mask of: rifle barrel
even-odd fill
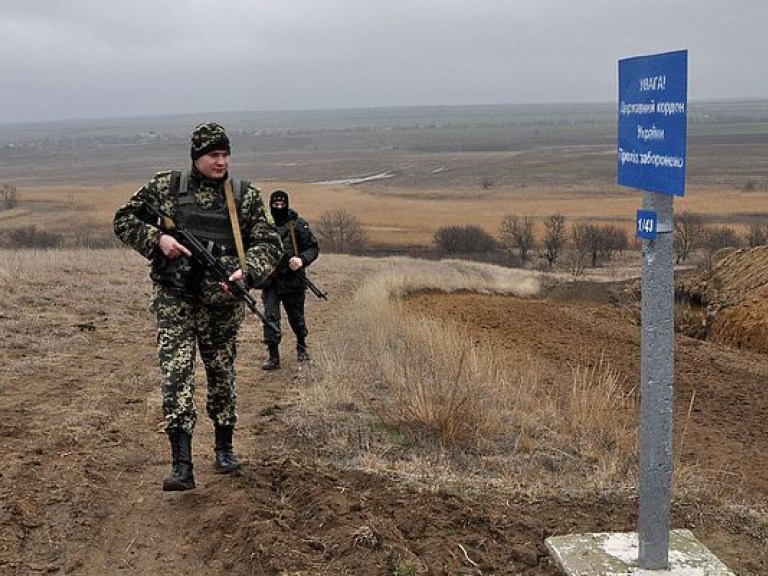
[[[300,277],[307,288],[317,297],[323,299],[328,300],[327,295],[314,284],[308,277],[305,272],[301,272]]]

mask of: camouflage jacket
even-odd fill
[[[155,216],[145,208],[147,204],[155,206],[175,221],[178,211],[178,190],[172,190],[173,171],[158,172],[149,183],[136,191],[126,204],[117,210],[113,222],[113,229],[119,239],[149,260],[164,259],[157,244],[162,231]],[[280,237],[265,209],[263,202],[257,189],[250,184],[244,189],[239,202],[238,218],[245,248],[246,272],[252,285],[264,281],[278,264],[283,252]],[[195,201],[204,209],[224,202],[223,183],[206,180],[194,168],[190,174],[189,188],[194,194]],[[199,292],[203,300],[213,304],[226,301],[229,297],[224,294],[216,281],[206,276],[201,281]],[[223,254],[221,258],[222,263],[233,271],[240,267],[236,254]]]

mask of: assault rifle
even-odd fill
[[[249,293],[248,288],[244,280],[231,281],[229,278],[231,273],[221,262],[194,234],[184,228],[179,228],[171,218],[160,209],[150,204],[144,203],[147,208],[160,219],[162,232],[170,235],[191,252],[193,259],[204,268],[210,271],[217,281],[225,283],[233,295],[245,303],[248,307],[261,321],[266,326],[279,335],[281,330],[275,323],[267,319],[258,306],[255,298]]]
[[[297,273],[303,284],[318,298],[328,300],[327,294],[323,292],[307,277],[305,269],[300,269]],[[295,221],[289,221],[287,224],[291,239],[294,256],[299,256],[299,251],[296,236],[295,225]],[[291,260],[289,256],[287,260]]]
[[[328,300],[327,293],[324,292],[312,282],[306,274],[306,270],[302,268],[296,271],[293,271],[299,278],[304,285],[318,298]],[[285,255],[278,265],[273,275],[281,275],[291,271],[288,266],[288,262],[292,256]]]
[[[307,276],[304,270],[299,270],[299,276],[306,287],[318,298],[328,300],[327,293],[325,293],[316,286]]]

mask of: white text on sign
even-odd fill
[[[639,79],[640,91],[642,92],[662,90],[665,90],[666,82],[666,75],[658,75],[660,76],[644,77]]]

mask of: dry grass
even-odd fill
[[[402,258],[376,259],[326,255],[313,271],[314,279],[332,294],[331,303],[309,303],[324,307],[325,340],[316,344],[314,362],[298,392],[300,401],[291,413],[295,429],[323,457],[338,465],[388,471],[427,481],[430,486],[454,489],[491,485],[522,494],[605,492],[632,489],[636,481],[635,415],[634,396],[625,394],[615,373],[598,359],[586,359],[559,383],[543,385],[544,360],[531,358],[510,366],[502,352],[468,337],[464,326],[434,318],[405,316],[400,299],[411,291],[439,287],[447,291],[480,291],[528,296],[536,293],[547,275],[460,261],[429,262]],[[144,263],[128,250],[5,251],[0,251],[0,294],[4,303],[0,331],[5,350],[14,354],[14,370],[20,373],[52,372],[69,358],[88,355],[89,339],[97,335],[124,349],[137,338],[152,340],[147,301],[149,287]],[[71,425],[74,435],[89,422],[104,418],[99,398],[115,385],[149,388],[156,377],[154,366],[141,365],[133,371],[134,382],[114,382],[111,375],[93,376],[100,383],[90,389],[81,423]],[[108,330],[107,326],[135,323],[136,315],[147,315],[147,333],[137,335]],[[677,467],[676,486],[702,485],[699,477],[689,469]],[[147,406],[148,414],[155,415],[157,406]]]
[[[314,270],[320,274],[314,278],[344,309],[327,320],[329,338],[315,353],[317,370],[308,372],[312,384],[303,388],[295,426],[302,435],[327,442],[328,458],[339,458],[347,465],[389,470],[430,479],[437,484],[471,482],[492,483],[521,492],[621,489],[633,485],[635,442],[632,432],[636,420],[632,397],[622,396],[614,372],[596,358],[586,359],[561,386],[541,386],[542,362],[535,358],[511,368],[501,363],[499,351],[472,343],[462,326],[429,318],[407,318],[398,300],[415,289],[532,295],[553,276],[460,261],[429,262],[404,258],[374,259],[326,255]],[[265,191],[279,187],[290,190],[293,204],[312,222],[326,209],[342,207],[355,213],[368,228],[374,243],[397,245],[428,243],[439,225],[479,223],[494,234],[504,213],[544,216],[560,211],[571,219],[630,222],[641,201],[641,193],[607,186],[601,189],[572,186],[558,188],[500,187],[487,191],[456,188],[441,190],[411,190],[388,194],[387,190],[273,181]],[[0,298],[14,297],[21,307],[7,311],[2,335],[11,345],[33,349],[29,362],[77,348],[82,337],[77,328],[45,334],[41,327],[24,328],[29,321],[23,306],[39,295],[18,295],[22,285],[69,303],[56,313],[66,317],[68,305],[98,307],[98,299],[131,300],[134,312],[146,303],[130,293],[137,282],[135,255],[126,251],[111,251],[3,252],[0,262]],[[108,234],[113,213],[141,182],[105,187],[20,188],[20,207],[3,215],[0,227],[42,223],[47,229],[64,233],[93,229]],[[676,202],[677,208],[734,219],[744,209],[746,194],[714,187],[693,191]],[[748,195],[750,212],[768,211],[768,193],[753,192]],[[79,290],[88,285],[85,303],[75,305],[65,291]],[[676,477],[694,479],[695,475],[676,468]]]
[[[468,290],[525,295],[535,294],[541,279],[536,273],[461,262],[417,262],[406,258],[377,261],[379,270],[370,274],[349,297],[353,314],[335,327],[336,338],[325,345],[311,385],[304,389],[296,424],[302,435],[334,447],[328,458],[344,460],[348,466],[393,470],[403,475],[429,479],[434,485],[466,486],[489,483],[529,494],[557,491],[622,490],[632,485],[636,466],[634,428],[636,412],[632,395],[623,394],[617,374],[597,359],[590,368],[574,367],[571,386],[541,386],[542,361],[532,359],[511,367],[501,351],[474,342],[462,326],[439,318],[405,316],[399,299],[410,291],[439,287],[447,291]]]
[[[627,391],[621,376],[601,359],[589,366],[584,364],[572,368],[572,385],[565,414],[568,445],[589,461],[598,463],[600,476],[606,480],[625,477],[634,461],[632,455],[637,453],[636,438],[637,424],[636,420],[637,404],[635,390]]]

